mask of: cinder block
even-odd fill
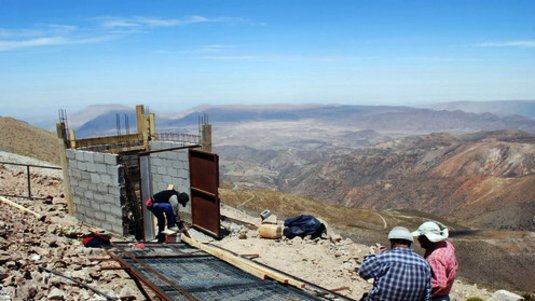
[[[76,208],[76,215],[85,215],[85,213],[87,209],[85,206],[77,205]]]
[[[101,183],[101,176],[95,173],[91,173],[90,175],[90,179],[91,183],[96,183],[94,184]]]
[[[96,152],[93,154],[94,160],[94,162],[97,163],[103,163],[101,164],[105,163],[104,156],[104,154]]]
[[[150,160],[150,164],[151,168],[158,167],[158,166],[162,166],[163,164],[163,160],[157,157],[152,157],[151,155]]]
[[[109,165],[117,165],[118,163],[118,156],[113,154],[103,154],[104,156],[105,163]]]
[[[121,197],[110,194],[108,194],[104,196],[104,201],[109,204],[113,205],[117,205],[120,204],[120,198]]]
[[[86,153],[85,151],[83,155],[84,157],[84,161],[91,163],[95,162],[94,161],[93,154],[93,152],[86,151]]]
[[[108,213],[106,213],[106,221],[112,224],[117,222],[118,218],[112,214]]]
[[[95,210],[92,208],[88,208],[85,213],[85,216],[89,218],[94,219],[96,216],[96,210]],[[89,223],[92,224],[94,223]]]
[[[108,193],[108,186],[106,185],[104,185],[100,184],[102,185],[97,185],[97,189],[96,191],[100,194],[104,194]]]
[[[112,181],[112,177],[110,175],[106,174],[103,174],[99,176],[100,180],[99,178],[100,182],[98,183],[107,184],[113,183]]]
[[[88,190],[84,192],[84,197],[89,200],[93,200],[93,191]]]
[[[90,182],[91,180],[91,174],[89,172],[85,171],[81,171],[81,179],[85,181]]]
[[[107,165],[105,165],[105,164],[101,162],[102,163],[95,163],[95,168],[97,173],[102,174],[108,173],[107,172]]]
[[[83,151],[74,151],[75,153],[75,160],[80,161],[84,161],[84,156]]]
[[[178,168],[171,166],[167,168],[167,174],[172,177],[179,177],[179,172]]]
[[[95,218],[99,220],[104,221],[106,220],[106,216],[104,212],[100,211],[96,211],[95,214]]]
[[[79,187],[84,190],[84,191],[88,189],[88,184],[89,184],[88,182],[84,180],[80,180],[79,183]]]
[[[168,159],[170,161],[175,162],[179,161],[179,152],[177,151],[168,151],[170,152],[166,152],[166,159]]]
[[[188,179],[189,177],[189,171],[184,169],[180,169],[178,172],[178,177],[182,179]]]
[[[164,185],[168,186],[166,185],[168,184],[173,184],[175,181],[175,179],[170,176],[164,176],[163,178],[163,182],[167,184]]]
[[[189,162],[189,158],[188,151],[179,151],[178,154],[178,160],[184,162],[188,163]]]
[[[81,185],[76,186],[78,187],[72,187],[73,189],[73,193],[76,197],[77,196],[83,195],[84,189],[79,186]]]
[[[111,205],[106,203],[100,203],[100,210],[106,213],[112,212],[111,211]]]
[[[118,175],[118,171],[119,165],[105,165],[106,167],[106,174],[113,175]]]
[[[83,171],[87,171],[87,163],[83,161],[78,161],[76,165],[79,170]]]
[[[97,171],[96,168],[96,164],[95,166],[94,162],[87,162],[86,165],[86,170],[91,173],[95,173]]]
[[[114,199],[118,199],[121,195],[121,190],[119,186],[108,186],[108,195],[114,196],[113,197]]]
[[[102,184],[94,183],[89,183],[88,186],[88,190],[90,190],[94,192],[98,192],[98,188],[96,188]]]
[[[161,175],[164,175],[164,177],[167,173],[167,168],[164,166],[159,166],[158,168],[157,166],[156,172]]]
[[[102,206],[102,205],[105,201],[104,194],[100,192],[96,192],[98,193],[94,193],[93,197],[95,201],[99,202],[100,205]]]
[[[111,224],[106,222],[101,222],[99,226],[101,228],[109,232],[113,229]]]

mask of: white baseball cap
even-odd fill
[[[407,228],[399,226],[396,226],[389,232],[388,237],[389,240],[395,239],[406,240],[412,242],[413,242],[413,235],[411,235],[411,233]]]
[[[442,241],[448,238],[449,232],[447,228],[442,224],[438,222],[432,221],[427,221],[420,225],[416,231],[412,232],[412,236],[418,236],[425,235],[429,241],[434,243]]]

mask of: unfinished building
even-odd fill
[[[146,114],[143,106],[139,104],[136,108],[137,133],[93,138],[77,139],[75,131],[67,127],[66,119],[57,124],[57,133],[63,142],[62,163],[66,195],[70,214],[76,216],[80,221],[124,236],[133,235],[138,239],[150,240],[155,237],[153,217],[141,203],[154,193],[165,189],[168,184],[173,184],[176,190],[188,193],[192,199],[185,208],[181,208],[181,215],[196,228],[215,237],[219,237],[218,158],[216,154],[211,153],[211,125],[204,121],[199,123],[200,135],[172,135],[156,132],[154,113]]]

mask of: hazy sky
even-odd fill
[[[156,110],[178,111],[200,104],[313,103],[384,104],[409,104],[458,100],[490,100],[535,99],[535,1],[472,1],[433,1],[241,0],[214,1],[192,0],[147,1],[77,0],[53,1],[0,0],[0,115],[56,114],[58,107],[71,111],[97,103],[145,104]]]

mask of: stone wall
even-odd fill
[[[190,187],[189,170],[189,164],[188,149],[181,149],[179,150],[151,153],[150,156],[150,169],[152,190],[153,194],[167,188],[168,184],[173,184],[178,192],[185,192],[191,197]],[[150,141],[150,147],[151,151],[157,150],[185,146],[182,143],[166,141]],[[190,201],[186,207],[180,207],[180,216],[186,220],[191,220],[191,203]]]
[[[122,165],[118,164],[118,155],[114,154],[68,149],[66,152],[69,168],[69,176],[77,218],[81,221],[100,228],[120,234],[124,234],[123,218],[124,214],[123,206],[124,204],[124,183]]]

